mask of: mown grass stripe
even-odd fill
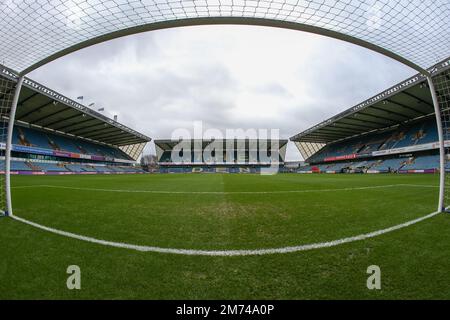
[[[66,189],[84,191],[114,192],[123,193],[144,193],[167,194],[271,194],[294,193],[326,192],[346,191],[363,190],[378,189],[382,188],[405,187],[432,188],[438,188],[438,186],[430,185],[406,184],[392,184],[388,185],[368,186],[357,187],[322,189],[289,190],[261,191],[234,191],[230,192],[224,191],[175,191],[153,190],[140,190],[118,189],[95,188],[85,187],[76,187],[52,185],[37,185],[21,186],[11,187],[16,189],[25,188],[51,188]]]
[[[151,246],[138,245],[119,242],[114,242],[76,234],[69,232],[56,229],[42,225],[36,223],[16,216],[10,216],[15,220],[45,231],[71,238],[101,245],[144,252],[148,252],[165,253],[183,255],[212,256],[249,256],[275,254],[281,254],[297,252],[337,246],[343,244],[368,239],[401,229],[407,227],[438,215],[441,212],[434,212],[427,215],[407,222],[383,229],[368,233],[326,242],[315,243],[302,245],[277,248],[246,250],[198,250],[188,249],[166,248]]]

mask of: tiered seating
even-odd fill
[[[128,166],[130,167],[124,167],[124,170],[129,173],[140,173],[145,172],[142,168],[134,167]]]
[[[426,156],[418,157],[405,164],[402,168],[402,170],[426,170],[435,169],[439,168],[439,156],[437,155],[428,155],[430,156]]]
[[[111,171],[107,168],[109,167],[103,166],[96,166],[94,167],[97,172],[109,172]]]
[[[54,163],[40,163],[38,164],[41,169],[41,170],[49,172],[52,171],[56,171],[60,172],[67,171],[67,169],[62,165]]]
[[[145,172],[142,168],[129,166],[101,166],[70,163],[59,163],[37,162],[24,161],[16,160],[11,161],[11,171],[33,171],[56,172],[72,172],[76,173],[91,172],[101,172],[99,173],[110,172],[138,173]],[[0,160],[0,166],[4,167],[4,160]]]
[[[84,171],[82,165],[80,164],[66,164],[65,166],[69,171],[76,172],[80,172]]]
[[[86,172],[97,172],[97,171],[94,166],[88,165],[84,165],[83,167],[82,165],[82,170],[84,170]]]
[[[11,161],[11,170],[14,171],[32,171],[32,169],[24,162],[26,161]]]
[[[394,131],[379,133],[361,138],[357,138],[327,146],[307,160],[312,163],[323,161],[326,158],[355,154],[370,154],[374,151],[391,149],[428,143],[437,141],[438,139],[436,125],[434,119],[428,119],[428,120],[414,124],[409,127],[403,127]]]
[[[340,163],[335,163],[331,166],[330,167],[328,170],[334,171],[338,172],[345,168],[346,168],[350,166],[350,163],[346,162]]]
[[[181,155],[180,156],[181,159],[185,160],[185,162],[197,163],[201,163],[203,162],[207,164],[212,164],[210,163],[219,164],[230,164],[230,162],[227,162],[227,156],[226,151],[217,151],[220,152],[225,152],[221,156],[217,155],[217,156],[212,155],[208,153],[203,153],[205,154],[195,152],[191,152],[191,156],[190,160],[185,158]],[[245,159],[236,162],[250,162],[250,159],[255,162],[270,162],[270,155],[264,154],[263,152],[262,157],[256,150],[251,156],[247,154],[245,155]],[[158,162],[163,163],[170,163],[174,162],[172,158],[172,151],[164,151],[158,161]],[[278,161],[283,162],[283,160],[280,155]],[[235,152],[234,159],[238,158]]]
[[[420,156],[408,158],[379,159],[375,159],[364,161],[342,162],[316,165],[317,166],[311,165],[300,167],[296,172],[301,172],[312,171],[312,167],[318,167],[321,172],[333,171],[338,172],[345,168],[354,169],[362,168],[382,172],[386,172],[393,171],[391,172],[414,170],[437,170],[439,167],[439,155],[427,155],[425,156]],[[450,163],[448,168],[450,170]]]
[[[64,136],[19,126],[15,126],[13,134],[13,144],[62,151],[108,157],[130,160],[130,158],[123,152],[120,149],[92,143],[81,139],[71,138]]]
[[[25,161],[25,164],[33,171],[42,171],[42,168],[38,166],[38,165],[34,163],[29,161]]]
[[[437,130],[435,125],[432,125],[429,120],[428,122],[416,124],[408,130],[406,132],[403,139],[399,141],[395,146],[397,148],[405,147],[407,146],[427,143],[437,141]]]
[[[115,166],[107,166],[107,168],[108,168],[110,172],[120,172],[120,170]]]
[[[369,168],[373,165],[372,161],[360,161],[358,162],[354,162],[349,164],[349,167],[353,169],[362,168]]]
[[[397,158],[395,159],[379,160],[375,161],[375,164],[370,168],[373,170],[377,170],[382,172],[386,172],[390,170],[395,171],[399,170],[402,166],[405,161],[405,159]]]
[[[26,146],[35,147],[49,148],[48,140],[45,135],[39,134],[36,133],[38,132],[27,128],[15,126],[13,133],[12,142],[13,144]]]
[[[110,172],[123,172],[130,173],[145,172],[141,168],[129,166],[105,166],[93,165],[71,164],[66,164],[65,167],[69,170],[73,172],[97,172],[101,173]]]

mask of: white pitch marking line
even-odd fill
[[[126,193],[143,193],[166,194],[271,194],[294,193],[326,192],[345,191],[360,190],[375,189],[397,187],[414,187],[437,188],[439,186],[429,185],[407,184],[392,184],[390,185],[369,186],[341,188],[327,189],[317,189],[295,190],[261,191],[237,191],[233,192],[219,191],[174,191],[152,190],[138,190],[116,189],[93,188],[85,187],[75,187],[52,185],[40,185],[18,186],[11,188],[54,188],[75,190],[88,191],[113,192]]]
[[[186,249],[166,248],[131,244],[119,242],[115,242],[93,238],[72,233],[52,228],[15,216],[10,216],[14,219],[21,222],[40,229],[63,236],[101,245],[127,249],[144,252],[166,253],[184,255],[211,256],[243,256],[262,255],[290,253],[330,247],[352,242],[359,241],[371,238],[397,230],[407,227],[435,216],[440,212],[434,212],[427,215],[401,224],[376,231],[351,237],[325,242],[278,248],[247,250],[202,250]]]

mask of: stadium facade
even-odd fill
[[[142,169],[136,165],[136,161],[142,152],[145,146],[151,139],[121,124],[30,79],[26,78],[18,100],[18,108],[12,136],[11,165],[11,174],[100,174],[143,173]],[[17,75],[5,67],[0,65],[0,94],[7,95],[10,90],[7,84],[14,81]],[[4,117],[1,122],[2,141],[0,143],[0,162],[4,165],[5,140],[8,123],[8,119]]]
[[[300,166],[297,170],[302,173],[325,172],[329,173],[352,172],[364,172],[371,173],[388,172],[411,173],[430,173],[439,172],[440,168],[439,153],[439,138],[431,92],[426,77],[421,74],[417,74],[359,104],[296,135],[291,138],[306,161],[306,165]],[[443,77],[450,78],[450,59],[431,67],[432,77]],[[450,133],[447,129],[444,133],[446,147],[450,147]],[[443,111],[443,122],[449,122],[448,107]],[[446,92],[438,92],[440,96]]]
[[[161,173],[186,173],[190,172],[197,173],[211,173],[215,172],[220,173],[260,173],[267,169],[276,172],[284,165],[288,140],[254,139],[186,139],[182,140],[154,140],[157,155],[157,159]]]

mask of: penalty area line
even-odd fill
[[[168,248],[130,244],[126,243],[103,240],[76,234],[69,232],[56,229],[39,224],[14,215],[9,216],[15,220],[45,231],[70,238],[106,246],[127,249],[144,252],[167,253],[172,254],[198,256],[251,256],[277,254],[291,253],[331,247],[372,238],[401,229],[431,218],[439,214],[441,212],[434,212],[424,216],[407,222],[383,229],[372,232],[330,241],[294,246],[290,246],[278,248],[274,248],[247,250],[204,250],[186,249]]]
[[[76,187],[52,185],[34,185],[10,187],[14,189],[31,188],[52,188],[85,191],[111,192],[124,193],[142,193],[165,194],[272,194],[295,193],[327,192],[345,191],[364,190],[398,187],[439,188],[439,186],[430,185],[408,184],[392,184],[390,185],[367,186],[327,189],[316,189],[294,190],[257,191],[236,191],[232,192],[222,191],[175,191],[153,190],[139,190],[117,189],[94,188],[86,187]]]

